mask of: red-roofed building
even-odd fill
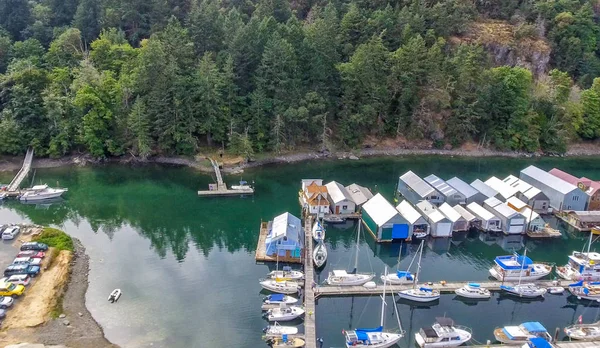
[[[561,179],[578,187],[585,192],[588,196],[588,201],[586,206],[586,210],[591,211],[595,211],[600,210],[600,183],[585,177],[578,178],[557,168],[553,168],[549,173]]]

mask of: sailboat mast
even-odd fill
[[[423,245],[424,241],[422,239],[419,251],[420,252],[419,257],[417,268],[417,271],[414,282],[413,283],[413,289],[417,288],[416,287],[416,283],[417,283],[421,267],[421,262],[423,250]]]
[[[395,269],[399,270],[400,263],[401,259],[402,245],[403,245],[401,240],[398,256],[397,261],[397,268]]]
[[[590,238],[588,244],[587,253],[589,253],[591,248],[591,247],[592,242],[593,234],[590,230]]]
[[[526,260],[526,254],[527,250],[526,247],[523,256],[523,258],[521,267],[521,271],[519,275],[519,279],[518,284],[519,285],[521,284],[521,280],[524,269],[524,267]]]
[[[355,261],[354,266],[353,273],[356,273],[357,269],[358,261],[359,245],[360,239],[360,230],[362,221],[359,218],[358,223],[358,228],[356,244],[356,250]]]
[[[385,304],[386,286],[387,281],[384,281],[383,290],[382,300],[381,309],[381,315],[380,326],[383,326],[384,322]],[[388,266],[385,266],[385,272],[384,272],[386,279],[388,274],[387,267]]]

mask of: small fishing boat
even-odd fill
[[[521,297],[528,298],[533,298],[541,296],[542,298],[546,294],[547,290],[533,283],[528,283],[524,284],[520,284],[512,286],[506,285],[501,285],[499,288],[509,294],[514,295]]]
[[[431,302],[440,299],[440,292],[431,288],[423,286],[417,288],[417,281],[421,266],[421,262],[424,244],[422,240],[418,251],[419,257],[416,276],[413,281],[413,288],[405,290],[398,292],[398,297],[417,302]]]
[[[302,316],[305,312],[303,308],[298,306],[289,306],[282,305],[282,307],[270,309],[264,314],[269,321],[290,321]]]
[[[289,304],[294,304],[298,302],[298,299],[293,297],[282,294],[272,294],[267,296],[263,299],[263,303],[268,304],[282,304],[280,303]]]
[[[460,346],[470,340],[472,336],[471,330],[465,327],[454,325],[454,321],[452,319],[444,317],[438,317],[435,322],[431,327],[421,328],[419,332],[415,333],[415,342],[422,348],[448,348]]]
[[[298,329],[297,327],[289,326],[283,326],[278,324],[280,323],[276,322],[272,325],[267,326],[263,329],[263,333],[267,336],[273,336],[290,335],[294,335],[298,333]]]
[[[265,289],[274,292],[284,294],[293,294],[297,293],[299,288],[300,288],[300,284],[296,282],[282,279],[268,279],[260,281],[260,285]]]
[[[499,342],[512,345],[516,345],[526,343],[530,339],[538,337],[550,342],[552,341],[552,337],[541,323],[537,322],[526,322],[518,326],[506,326],[502,328],[496,328],[494,331],[494,336]]]
[[[272,271],[268,273],[268,277],[272,279],[280,278],[284,278],[294,280],[300,280],[304,278],[304,273],[300,271],[294,270],[292,270],[290,266],[285,266],[281,271],[277,270]]]
[[[564,328],[564,331],[567,336],[572,339],[586,341],[596,340],[600,339],[600,322],[589,324],[575,324]]]
[[[529,258],[525,254],[521,256],[517,254],[512,255],[499,256],[494,259],[495,264],[489,271],[491,276],[500,281],[516,281],[519,279],[526,281],[536,280],[547,276],[552,270],[552,266],[547,264],[539,263],[535,263]]]
[[[119,289],[114,289],[110,294],[108,298],[108,301],[112,303],[114,303],[118,301],[122,294],[122,291]]]
[[[570,284],[568,288],[570,293],[577,297],[578,300],[585,299],[585,300],[596,301],[600,302],[600,282],[589,282],[579,281],[578,283]]]
[[[489,290],[481,287],[480,284],[474,283],[469,283],[464,286],[454,291],[456,295],[468,298],[479,299],[487,299],[491,297],[491,294]]]
[[[295,337],[295,338],[288,339],[287,335],[282,335],[282,337],[276,337],[268,338],[266,343],[270,346],[268,347],[277,348],[292,348],[303,347],[305,346],[305,342],[303,339]]]
[[[325,230],[320,222],[317,219],[314,224],[312,229],[312,233],[313,239],[317,242],[323,241],[325,238]]]
[[[317,244],[317,245],[313,251],[313,261],[316,268],[320,268],[326,263],[328,255],[327,249],[324,243],[322,241]]]
[[[346,219],[335,215],[328,215],[324,217],[323,218],[322,220],[327,223],[330,224],[342,223],[346,221]]]
[[[426,232],[414,232],[413,235],[414,238],[418,239],[422,239],[427,237],[428,233]]]
[[[554,287],[549,287],[547,288],[547,292],[551,294],[563,294],[565,289],[564,287],[556,286],[552,286]]]
[[[38,201],[51,199],[60,197],[63,193],[69,190],[65,188],[50,188],[48,185],[44,184],[42,185],[37,185],[25,190],[26,191],[20,195],[19,200],[24,201]]]
[[[361,221],[359,220],[358,224],[358,228],[356,246],[355,260],[354,267],[352,273],[348,273],[344,270],[334,270],[330,272],[326,281],[329,285],[336,286],[345,286],[362,285],[370,281],[375,277],[375,273],[356,273],[357,268],[358,264],[358,258],[360,239]]]

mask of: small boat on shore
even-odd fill
[[[472,336],[471,330],[465,327],[454,325],[454,321],[450,318],[442,317],[438,317],[435,322],[431,327],[421,328],[419,332],[415,333],[415,342],[422,348],[448,348],[460,346],[470,340]]]
[[[275,324],[267,326],[263,330],[263,332],[267,337],[272,336],[290,335],[294,335],[298,333],[298,329],[297,327],[289,326],[285,326],[279,325],[278,321],[273,323]]]
[[[37,185],[25,190],[18,199],[21,201],[38,201],[47,200],[60,197],[63,193],[69,190],[65,188],[50,188],[48,185],[44,184],[42,185]]]
[[[320,268],[326,263],[328,255],[327,249],[323,241],[320,241],[317,245],[313,251],[313,262],[316,268]]]
[[[413,276],[410,272],[406,271],[401,271],[399,270],[394,273],[391,273],[386,276],[382,275],[381,276],[381,280],[386,283],[394,285],[409,284],[413,282],[414,281],[414,277]]]
[[[469,283],[464,286],[456,290],[455,289],[455,294],[466,298],[479,299],[487,299],[491,297],[491,294],[489,290],[481,287],[480,284],[474,283]]]
[[[304,278],[304,273],[300,271],[294,270],[292,270],[290,266],[285,266],[281,271],[277,270],[272,271],[268,273],[268,277],[272,279],[276,279],[278,278],[282,279],[284,278],[294,280],[300,280]]]
[[[263,300],[264,305],[265,304],[282,304],[280,303],[289,304],[294,304],[298,302],[298,299],[293,297],[282,294],[273,294],[266,296]]]
[[[600,339],[600,322],[589,324],[575,324],[564,328],[565,334],[571,339],[585,341],[597,340]]]
[[[302,316],[305,312],[303,308],[298,306],[283,306],[282,307],[270,309],[265,313],[265,315],[269,321],[290,321]]]
[[[550,342],[552,341],[552,337],[541,323],[537,322],[526,322],[518,326],[506,326],[502,328],[496,328],[494,331],[494,335],[497,341],[505,344],[514,345],[518,345],[526,343],[530,339],[538,337]]]
[[[267,279],[260,281],[260,285],[265,289],[274,292],[284,294],[293,294],[297,293],[299,288],[300,288],[300,284],[296,282],[287,280],[279,279]]]

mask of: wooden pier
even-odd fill
[[[211,158],[209,158],[212,166],[215,172],[217,182],[215,185],[214,183],[209,185],[209,190],[199,190],[198,195],[204,197],[230,196],[241,195],[249,195],[254,194],[254,188],[248,188],[228,189],[222,178],[221,172],[219,166],[217,162]]]
[[[374,288],[367,288],[363,286],[333,286],[325,285],[317,286],[314,291],[315,297],[336,296],[361,296],[378,295],[383,293],[383,285],[379,284]],[[463,281],[459,282],[451,282],[419,283],[417,287],[425,286],[437,290],[441,293],[451,293],[469,283],[469,281]],[[484,281],[471,281],[471,283],[479,283],[482,287],[492,291],[500,291],[500,285],[517,285],[516,282]],[[396,292],[413,288],[413,284],[406,284],[402,285],[386,285],[386,291]],[[538,281],[528,281],[528,283],[535,283],[540,286],[547,287],[556,286],[554,281],[546,280],[540,280]]]
[[[18,196],[20,194],[19,189],[22,182],[27,176],[31,168],[33,157],[34,152],[33,148],[28,148],[23,164],[20,170],[7,187],[6,196],[10,197],[14,196]]]
[[[298,263],[302,263],[301,257],[293,257],[287,254],[284,256],[274,256],[266,255],[266,239],[268,234],[270,222],[261,222],[260,230],[259,235],[258,242],[255,254],[255,260],[258,262],[273,262]]]
[[[314,270],[312,254],[313,254],[312,221],[312,218],[310,215],[306,217],[304,229],[305,235],[304,270],[305,274],[304,301],[305,313],[304,319],[305,333],[305,348],[317,348],[316,337],[316,318],[315,297],[316,297],[313,286],[314,278]]]
[[[556,341],[552,343],[553,347],[558,348],[589,348],[600,347],[600,341]],[[470,348],[495,348],[504,347],[502,348],[511,347],[521,347],[522,344],[512,345],[497,343],[493,343],[491,344],[487,344],[469,345]]]

